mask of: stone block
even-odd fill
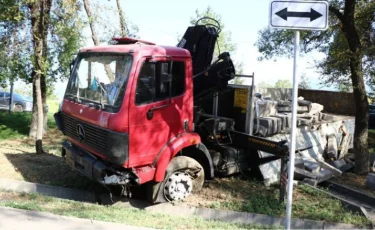
[[[333,166],[337,168],[338,169],[340,169],[342,166],[346,165],[346,161],[342,159],[338,160],[332,162]]]
[[[375,190],[375,173],[369,173],[366,180],[366,183],[365,183],[367,187]]]

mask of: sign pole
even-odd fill
[[[298,84],[298,61],[300,52],[300,32],[295,30],[294,49],[294,60],[293,77],[293,81],[292,104],[293,102],[292,111],[292,126],[290,138],[290,150],[289,157],[288,178],[287,193],[286,216],[286,221],[285,228],[290,230],[291,220],[292,201],[293,189],[294,170],[295,160],[296,139],[296,135],[297,127],[296,129],[297,117],[297,108],[298,102],[297,104]]]

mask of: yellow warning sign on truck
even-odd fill
[[[245,110],[247,109],[248,101],[248,91],[250,90],[246,89],[237,88],[235,89],[234,102],[234,107],[238,107],[243,109]]]

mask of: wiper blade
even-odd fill
[[[100,109],[103,107],[99,104],[94,103],[90,102],[92,103],[88,103],[89,107],[94,107],[96,109]]]

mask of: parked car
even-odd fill
[[[26,96],[27,99],[31,101],[32,104],[33,102],[33,97],[31,96]],[[49,110],[49,106],[47,105],[46,105],[46,110],[47,114]]]
[[[31,100],[24,96],[16,93],[13,93],[13,105],[14,103],[13,111],[16,112],[31,112],[32,110],[33,105],[32,100]],[[10,97],[10,93],[8,92],[0,91],[0,110],[9,110]]]

